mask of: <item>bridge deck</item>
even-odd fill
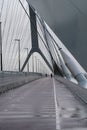
[[[66,86],[62,84],[57,81],[53,82],[53,79],[49,78],[40,79],[16,89],[3,94],[0,97],[0,130],[56,130],[56,128],[60,128],[63,130],[86,130],[87,128],[87,118],[86,105],[85,105],[75,97],[72,94],[66,87]],[[56,94],[57,96],[55,104],[55,94],[54,90],[56,89]]]

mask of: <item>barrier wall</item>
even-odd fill
[[[76,84],[71,82],[68,80],[61,77],[55,76],[55,79],[60,82],[64,84],[67,88],[71,90],[73,93],[74,94],[80,98],[84,103],[87,103],[87,89],[81,87]]]
[[[11,89],[13,89],[21,86],[25,84],[38,79],[44,77],[44,75],[35,73],[23,73],[19,72],[21,73],[13,72],[0,72],[0,93],[3,93]]]

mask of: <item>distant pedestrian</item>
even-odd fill
[[[47,77],[47,74],[44,75]]]
[[[51,75],[51,79],[53,77],[52,73]]]

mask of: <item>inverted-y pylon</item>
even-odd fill
[[[40,50],[38,42],[38,38],[37,29],[36,16],[34,9],[31,9],[33,8],[29,5],[30,18],[31,32],[31,37],[32,47],[23,65],[21,69],[21,71],[23,71],[30,57],[34,52],[38,52],[42,57],[48,66],[51,70],[52,72],[53,70],[53,68],[52,67],[46,58],[41,50]]]

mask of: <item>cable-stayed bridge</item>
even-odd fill
[[[83,130],[87,129],[87,112],[86,108],[87,100],[87,73],[64,45],[47,24],[32,6],[30,3],[25,0],[1,0],[0,3],[0,95],[0,126],[0,130],[43,130],[57,130],[61,129],[66,130]]]

